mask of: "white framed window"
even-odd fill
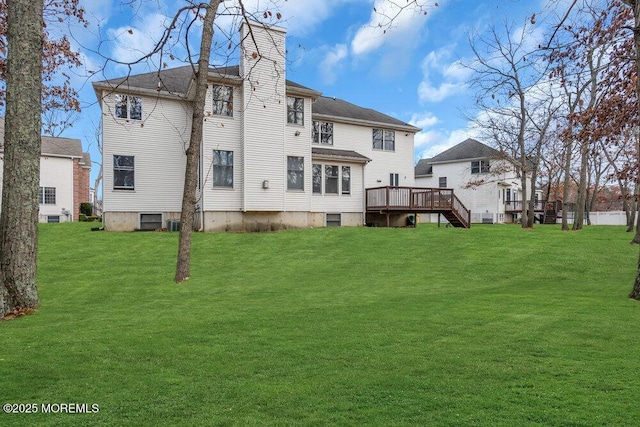
[[[233,117],[233,87],[222,85],[214,84],[212,88],[213,99],[212,100],[212,114]]]
[[[54,187],[39,187],[39,204],[56,204],[56,188]]]
[[[314,163],[312,166],[312,188],[313,194],[325,194],[351,196],[351,166],[344,166],[325,164],[318,164]]]
[[[390,130],[378,129],[373,129],[373,149],[376,150],[391,151],[395,151],[395,131]]]
[[[287,96],[287,122],[293,124],[304,125],[304,98],[295,97]]]
[[[447,177],[439,177],[439,188],[446,188],[447,186]]]
[[[339,167],[332,165],[325,165],[325,181],[324,179],[325,187],[325,194],[339,194],[338,188],[339,184]]]
[[[333,145],[333,123],[313,121],[312,142],[318,144]]]
[[[51,215],[47,216],[47,223],[60,223],[60,216],[58,215]]]
[[[322,194],[322,164],[312,164],[312,185],[314,194]]]
[[[113,189],[131,190],[135,190],[135,163],[134,156],[118,155],[113,155]]]
[[[287,190],[304,190],[304,157],[287,156]]]
[[[351,183],[350,179],[351,175],[351,168],[348,166],[342,166],[342,173],[341,192],[344,196],[350,194]]]
[[[142,101],[141,97],[126,95],[115,94],[115,114],[116,118],[119,118],[133,120],[142,120]]]
[[[471,173],[474,174],[485,173],[489,173],[489,161],[487,160],[481,160],[479,161],[472,161],[471,164]]]
[[[395,187],[399,186],[399,174],[397,173],[390,173],[390,186]]]
[[[233,188],[233,151],[215,150],[213,152],[214,157],[213,162],[213,187],[220,187]]]

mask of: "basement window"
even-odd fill
[[[329,227],[340,227],[341,225],[341,214],[339,213],[327,213],[326,216],[326,226]]]

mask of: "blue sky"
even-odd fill
[[[380,12],[385,6],[384,0],[286,0],[277,9],[283,14],[279,25],[287,28],[288,59],[287,78],[331,96],[386,113],[424,129],[415,137],[415,160],[432,156],[465,139],[476,135],[464,117],[476,114],[473,110],[473,96],[468,85],[470,70],[460,65],[471,61],[467,38],[470,33],[485,31],[491,25],[501,26],[505,23],[520,25],[551,2],[561,11],[563,0],[438,0],[438,7],[430,6],[426,16],[406,12],[385,32],[374,27],[381,14],[373,12],[374,5]],[[74,46],[82,52],[87,70],[104,70],[89,80],[79,75],[74,81],[79,89],[83,111],[74,126],[62,136],[80,138],[96,160],[99,156],[93,144],[94,125],[101,119],[90,81],[126,75],[127,68],[110,63],[105,69],[105,57],[129,62],[149,49],[159,37],[163,27],[183,2],[176,0],[144,0],[135,7],[123,6],[118,0],[84,0],[89,28],[72,28]],[[247,7],[276,10],[277,0],[244,0]],[[221,18],[218,23],[225,29],[231,28],[231,19]],[[152,65],[147,64],[134,68],[134,72],[148,72]],[[168,66],[183,65],[176,61]],[[98,171],[94,165],[93,176]]]

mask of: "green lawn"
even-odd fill
[[[580,232],[563,233],[556,226],[538,226],[534,231],[508,225],[475,225],[467,231],[424,224],[415,229],[328,228],[253,234],[196,234],[194,240],[191,281],[176,286],[173,282],[178,233],[122,233],[90,232],[91,224],[45,224],[40,230],[39,285],[42,305],[36,314],[0,324],[0,403],[38,404],[38,414],[0,414],[0,425],[141,425],[346,425],[637,426],[640,422],[640,332],[640,304],[627,298],[633,282],[638,251],[622,227],[588,227]],[[42,414],[40,404],[97,403],[98,414]]]

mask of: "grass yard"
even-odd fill
[[[640,421],[640,304],[627,298],[634,278],[638,250],[622,227],[588,227],[580,232],[563,233],[556,226],[539,226],[531,232],[509,225],[475,225],[469,230],[439,228],[425,223],[416,229],[329,228],[258,234],[195,234],[191,280],[178,286],[173,283],[178,233],[112,233],[88,231],[93,224],[44,224],[40,230],[39,285],[42,306],[35,314],[0,324],[0,403],[37,404],[38,414],[0,414],[0,425],[120,426],[271,425],[347,425],[636,426]],[[87,414],[43,413],[41,404],[97,404],[100,412]]]

